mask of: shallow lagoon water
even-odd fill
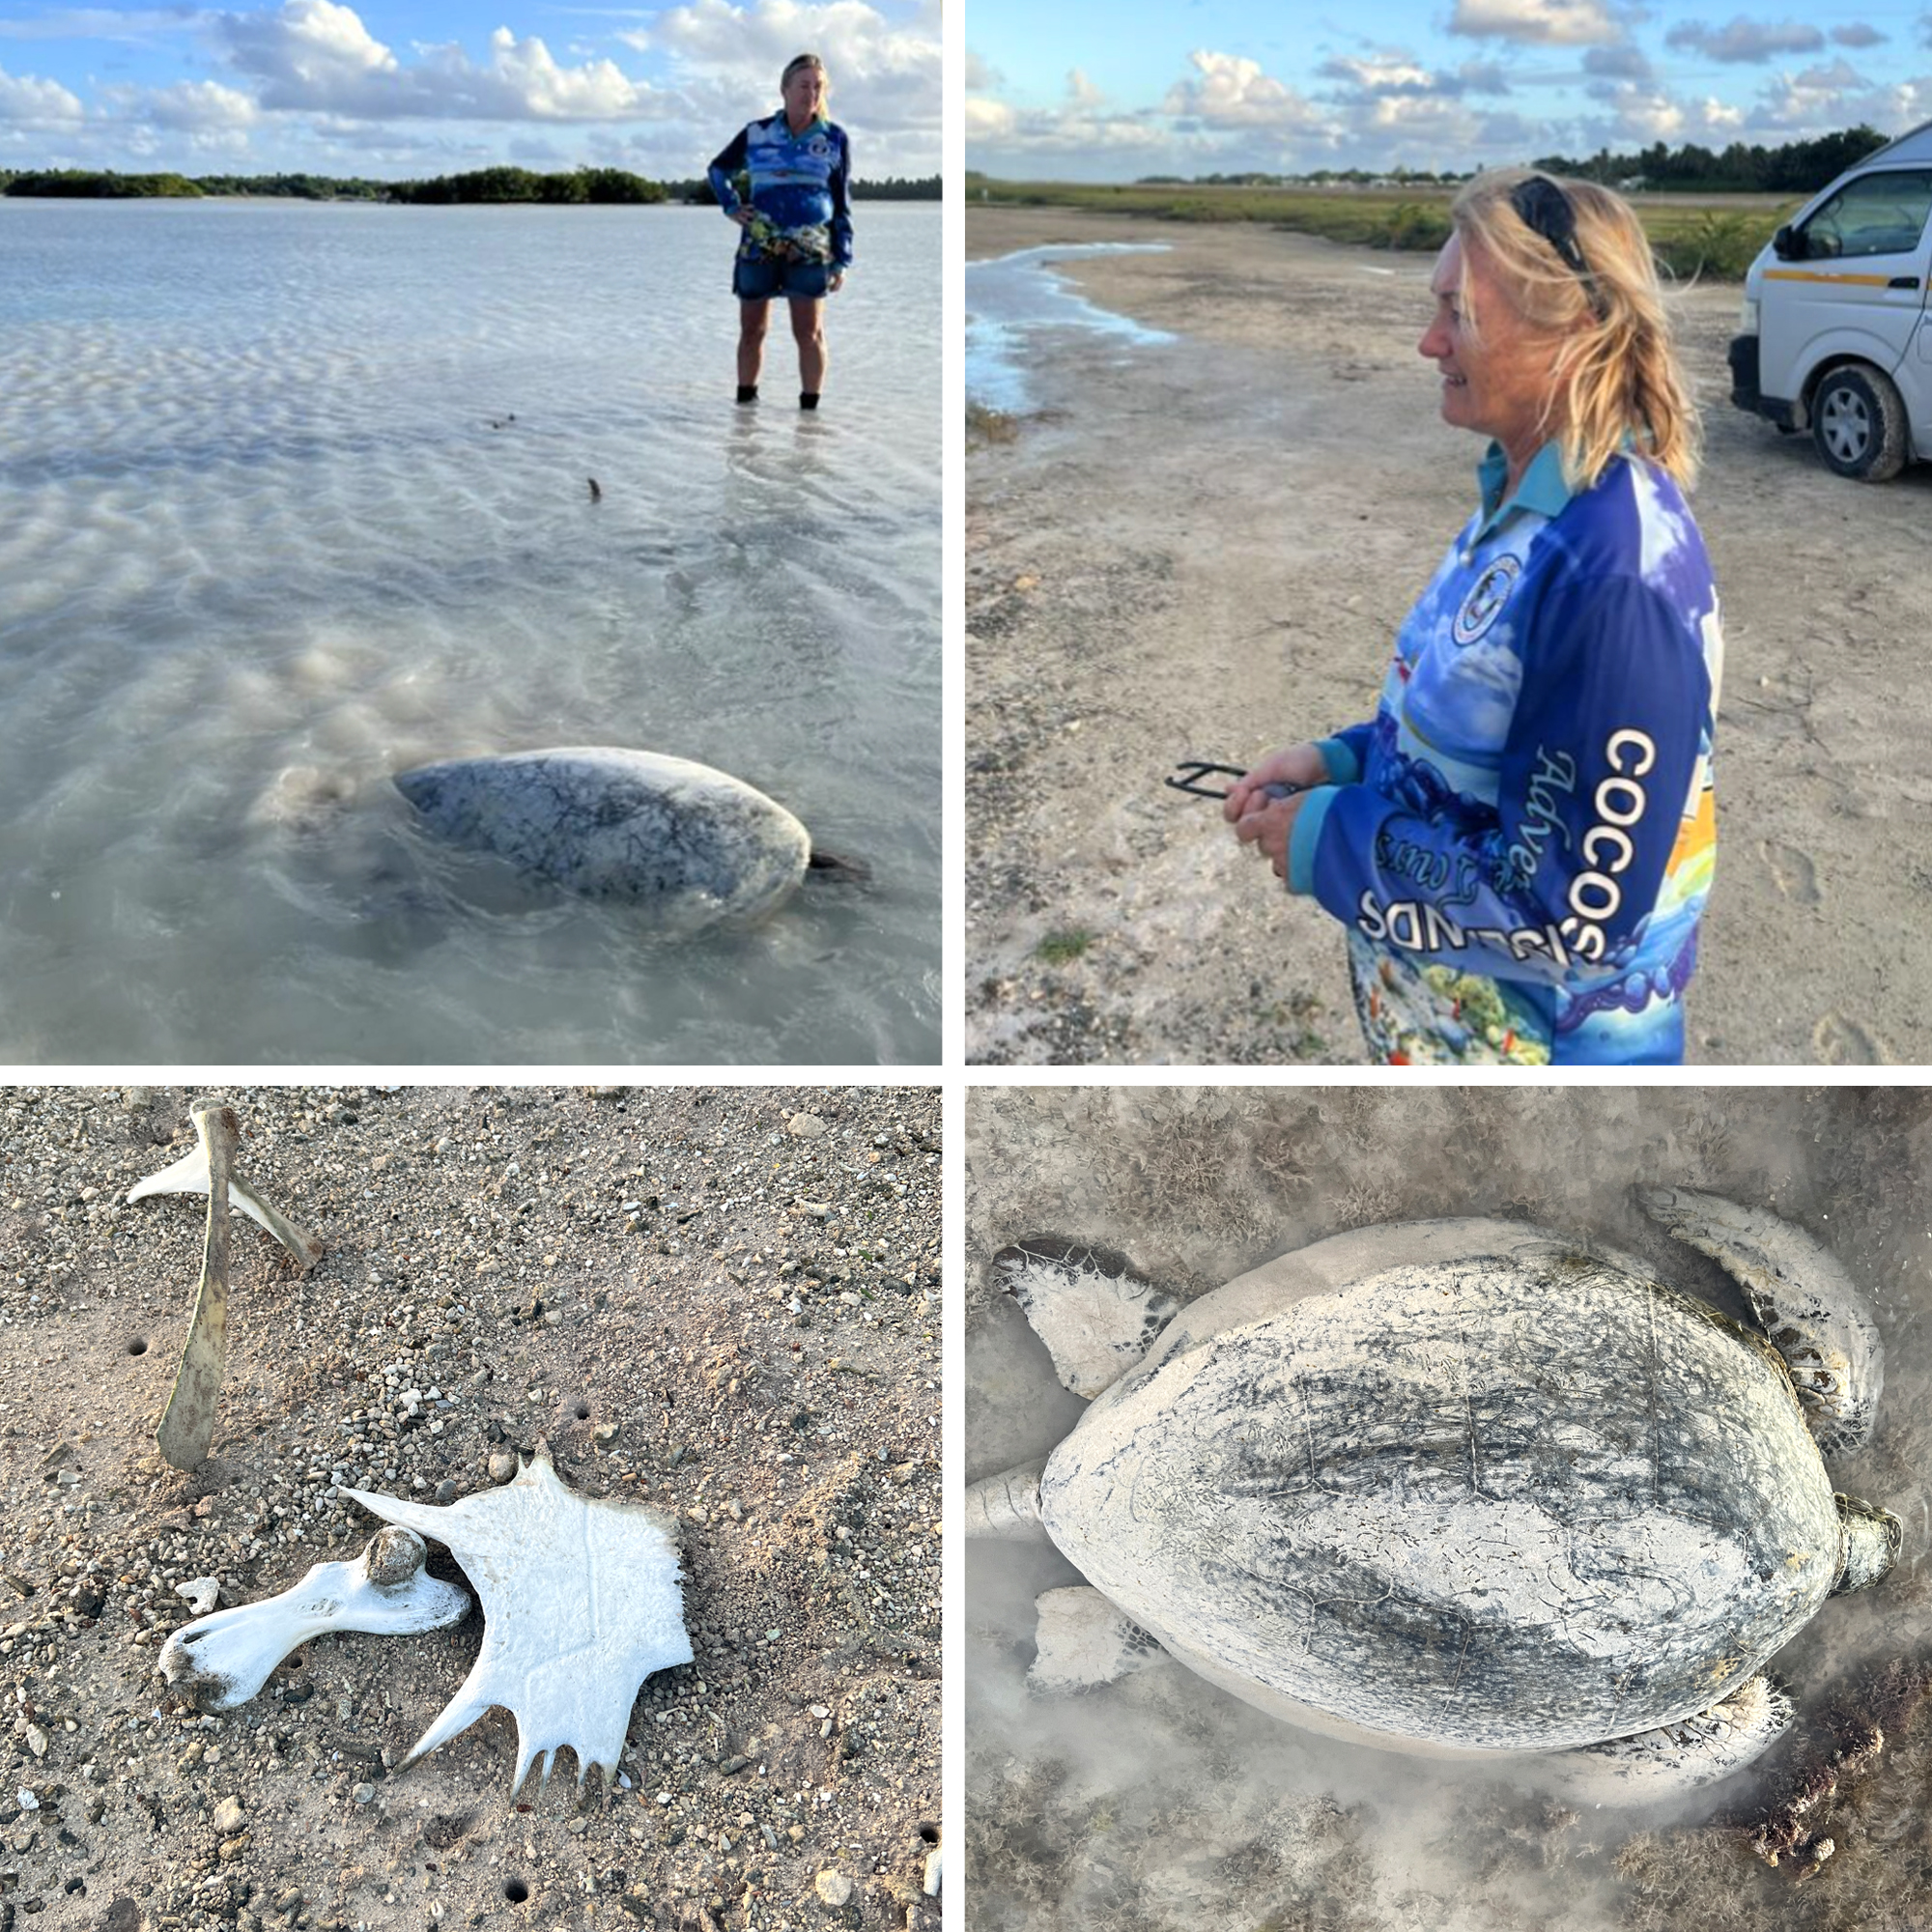
[[[789,332],[777,315],[759,406],[734,407],[728,226],[709,209],[424,209],[245,203],[0,203],[0,1056],[18,1062],[936,1062],[940,1045],[939,211],[862,203],[857,271],[828,311],[833,372],[818,414],[799,412]],[[576,744],[635,745],[719,765],[778,797],[831,849],[868,864],[869,886],[803,893],[764,925],[667,944],[625,909],[560,901],[420,838],[387,775],[442,756]]]
[[[1682,1183],[1774,1207],[1828,1243],[1870,1299],[1888,1353],[1874,1441],[1829,1467],[1836,1486],[1894,1510],[1907,1531],[1897,1567],[1874,1589],[1829,1602],[1772,1663],[1807,1723],[1890,1659],[1932,1662],[1932,1106],[1922,1090],[1756,1089],[1747,1110],[1725,1090],[1438,1089],[1427,1094],[1369,1089],[978,1089],[967,1095],[967,1481],[1045,1454],[1082,1415],[1013,1303],[988,1281],[983,1264],[1005,1241],[1037,1233],[1115,1247],[1185,1299],[1344,1227],[1449,1214],[1496,1214],[1595,1233],[1653,1262],[1666,1279],[1747,1321],[1745,1299],[1718,1267],[1662,1236],[1628,1198],[1632,1184]],[[1750,1811],[1751,1774],[1652,1811],[1563,1806],[1510,1763],[1436,1761],[1342,1745],[1265,1717],[1172,1662],[1076,1696],[1045,1700],[1027,1691],[1037,1592],[1082,1580],[1050,1546],[967,1544],[967,1844],[976,1932],[1038,1932],[1074,1922],[1100,1932],[1193,1932],[1233,1924],[1475,1932],[1563,1925],[1584,1932],[1780,1926],[1898,1932],[1932,1914],[1932,1785],[1924,1713],[1829,1818],[1840,1854],[1801,1887],[1757,1861],[1739,1833],[1706,1827],[1725,1808]]]
[[[1094,304],[1052,268],[1053,262],[1110,254],[1165,252],[1164,244],[1149,243],[1045,244],[966,265],[966,324],[965,377],[968,399],[1011,414],[1028,412],[1039,405],[1028,378],[1028,338],[1035,330],[1085,329],[1122,346],[1145,347],[1170,344],[1177,338]]]

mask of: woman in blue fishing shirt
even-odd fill
[[[825,117],[829,82],[820,58],[807,52],[789,62],[781,78],[782,110],[747,126],[709,165],[709,182],[722,209],[743,231],[734,264],[733,288],[741,302],[737,401],[755,402],[771,298],[781,294],[788,303],[800,368],[802,409],[818,405],[827,363],[823,325],[824,298],[840,288],[852,258],[849,142],[844,130]]]
[[[1399,632],[1375,719],[1267,755],[1233,786],[1225,811],[1238,838],[1268,857],[1292,892],[1311,895],[1346,925],[1358,1012],[1373,1059],[1383,1064],[1674,1065],[1684,1057],[1684,998],[1714,867],[1712,737],[1723,658],[1710,562],[1683,494],[1695,473],[1696,413],[1671,346],[1654,258],[1633,210],[1606,188],[1511,169],[1480,176],[1460,192],[1432,281],[1435,314],[1418,349],[1438,367],[1443,419],[1487,438],[1478,506]]]

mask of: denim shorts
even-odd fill
[[[830,276],[836,271],[830,263],[769,255],[737,258],[734,265],[733,291],[743,300],[764,300],[781,295],[788,298],[820,298],[827,296]]]

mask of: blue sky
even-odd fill
[[[1299,172],[1327,167],[1465,169],[1551,154],[1740,140],[1773,145],[1866,122],[1890,134],[1932,119],[1932,4],[1864,5],[1833,0],[1773,8],[1660,0],[1385,0],[1359,15],[1330,0],[970,0],[965,19],[967,165],[1009,178],[1118,181],[1153,173]]]
[[[680,6],[572,5],[547,0],[242,0],[231,5],[53,5],[41,0],[0,0],[0,167],[76,166],[213,173],[300,171],[385,178],[430,175],[510,161],[539,169],[609,164],[658,177],[693,176],[748,118],[776,110],[782,65],[801,50],[819,52],[833,80],[832,114],[851,131],[861,176],[929,175],[941,167],[940,0],[695,0]]]

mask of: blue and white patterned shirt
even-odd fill
[[[852,226],[849,201],[850,149],[844,129],[821,118],[795,134],[783,111],[748,125],[710,164],[707,177],[723,211],[731,216],[748,201],[776,238],[788,242],[800,252],[843,270],[852,262]],[[740,252],[754,258],[762,252],[757,237],[747,231]],[[749,176],[749,197],[740,196],[735,178],[742,172]]]
[[[1710,893],[1716,838],[1710,752],[1722,663],[1721,636],[1708,555],[1683,497],[1668,475],[1633,454],[1617,456],[1591,488],[1572,494],[1553,442],[1540,451],[1506,502],[1504,456],[1492,445],[1480,469],[1484,500],[1401,628],[1376,718],[1322,743],[1331,783],[1306,795],[1292,836],[1289,880],[1348,924],[1357,1007],[1373,1054],[1386,1064],[1677,1064],[1684,1050],[1683,992],[1694,965],[1697,923]]]

